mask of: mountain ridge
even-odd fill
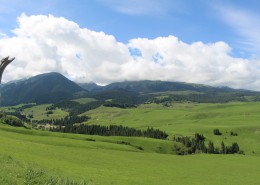
[[[260,100],[260,92],[240,89],[233,89],[229,87],[215,87],[206,85],[180,82],[156,81],[145,80],[139,81],[129,81],[112,83],[105,86],[100,86],[94,83],[77,84],[59,73],[52,72],[38,75],[24,80],[20,80],[2,85],[1,90],[1,105],[7,106],[8,105],[14,105],[24,103],[36,103],[40,104],[47,103],[56,103],[63,100],[68,100],[79,97],[90,97],[102,101],[106,101],[108,100],[120,103],[135,104],[144,103],[151,100],[155,101],[156,96],[159,96],[165,93],[170,101],[181,101],[212,102],[242,101],[246,101],[246,96],[255,96],[251,99]]]
[[[215,91],[228,92],[242,91],[253,92],[259,92],[257,91],[250,90],[244,89],[236,89],[226,86],[213,86],[201,84],[182,82],[161,81],[159,80],[151,81],[153,80],[142,80],[138,81],[130,81],[116,82],[103,86],[98,85],[95,83],[82,83],[78,84],[78,85],[87,90],[91,92],[96,92],[105,90],[118,89],[123,89],[136,92],[150,93],[153,92],[175,91],[179,91],[192,90],[204,92],[206,91],[209,92],[217,92]]]
[[[52,72],[50,73],[46,73],[34,76],[25,80],[18,81],[11,83],[6,84],[1,87],[2,100],[1,105],[14,105],[22,103],[32,103],[30,102],[39,103],[50,103],[57,102],[61,100],[68,99],[72,98],[74,93],[81,92],[88,92],[77,85],[77,84],[71,81],[59,73]]]

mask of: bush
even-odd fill
[[[53,112],[54,111],[50,110],[45,113],[47,114],[53,114]]]
[[[189,154],[188,148],[182,145],[176,144],[174,144],[173,149],[177,155],[185,155]]]
[[[213,132],[214,135],[222,135],[222,134],[219,129],[214,129]]]
[[[237,136],[239,135],[235,132],[231,131],[230,134],[232,136]]]

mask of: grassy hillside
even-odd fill
[[[64,117],[68,115],[68,113],[60,109],[58,109],[52,110],[52,113],[50,114],[48,114],[48,110],[45,109],[51,105],[52,104],[41,104],[43,105],[38,105],[33,107],[24,109],[22,113],[25,115],[33,115],[33,116],[32,120],[36,120],[49,119],[59,119]]]
[[[259,112],[260,110],[260,103],[240,103],[212,104],[179,103],[172,104],[172,107],[166,107],[162,105],[154,104],[141,105],[138,108],[126,109],[103,107],[84,113],[92,118],[88,122],[88,124],[99,124],[104,125],[115,124],[139,128],[144,128],[151,127],[158,128],[165,131],[172,136],[175,135],[191,135],[196,132],[204,134],[209,139],[214,141],[219,144],[223,141],[228,144],[236,141],[240,144],[242,149],[248,154],[256,155],[260,155],[260,149],[259,145],[260,141],[260,128],[259,124],[260,116]],[[219,129],[224,134],[221,136],[215,136],[213,133],[213,129]],[[238,136],[230,136],[231,131],[238,133]]]
[[[12,165],[12,174],[1,173],[0,183],[7,182],[7,176],[14,180],[20,184],[24,183],[24,175],[28,174],[28,166],[32,165],[35,172],[38,169],[44,169],[47,177],[51,175],[61,177],[68,177],[79,182],[84,178],[88,183],[97,184],[180,184],[178,185],[191,184],[197,185],[206,184],[239,184],[256,185],[260,183],[258,176],[260,156],[238,155],[200,155],[180,156],[169,154],[159,154],[153,148],[155,144],[166,149],[170,147],[169,141],[162,141],[144,138],[101,137],[53,133],[41,131],[28,130],[20,128],[16,128],[0,125],[0,160],[4,163],[0,167],[1,172],[10,168],[9,164]],[[143,151],[138,150],[132,145],[147,146]],[[128,141],[133,145],[117,144],[121,140]]]
[[[256,103],[236,103],[216,104],[174,103],[168,107],[158,104],[146,104],[133,108],[125,109],[106,107],[101,107],[84,113],[92,118],[86,124],[99,124],[104,125],[115,124],[144,129],[151,126],[165,131],[170,134],[169,140],[160,140],[137,137],[109,137],[54,133],[46,131],[41,131],[12,127],[0,124],[0,172],[0,184],[24,184],[26,179],[30,177],[47,182],[53,178],[59,179],[59,183],[68,178],[70,182],[75,181],[80,183],[84,180],[89,184],[173,184],[184,185],[188,184],[245,185],[259,185],[260,181],[258,177],[260,169],[260,128],[259,124],[260,116],[260,104]],[[237,142],[241,149],[245,151],[245,155],[227,155],[201,154],[181,156],[175,155],[172,139],[173,135],[192,135],[196,132],[203,134],[208,140],[212,140],[216,146],[220,146],[220,142],[224,141],[226,145]],[[47,105],[42,105],[24,109],[23,113],[29,114],[33,111],[35,118],[42,118],[46,116],[45,110]],[[64,117],[67,113],[60,110],[54,110],[54,115]],[[222,132],[222,136],[215,136],[212,131],[217,128]],[[231,131],[236,132],[238,136],[230,136]],[[44,116],[40,115],[42,111]]]

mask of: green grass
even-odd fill
[[[47,170],[33,163],[29,162],[27,162],[15,159],[10,155],[3,154],[3,155],[0,154],[1,171],[0,178],[0,184],[4,184],[2,185],[8,184],[12,185],[21,184],[29,185],[34,184],[39,184],[58,185],[71,184],[75,185],[82,184],[80,185],[87,184],[91,184],[93,183],[85,181],[84,179],[80,182],[64,177],[56,176],[54,173]]]
[[[227,184],[256,185],[260,183],[258,176],[260,157],[247,155],[201,155],[180,156],[169,154],[161,154],[156,151],[154,145],[160,146],[167,151],[171,145],[171,141],[164,141],[142,138],[107,137],[52,133],[44,131],[27,130],[22,128],[16,128],[0,125],[0,156],[6,156],[1,160],[0,172],[5,171],[1,176],[2,182],[13,182],[18,177],[19,182],[23,181],[28,170],[28,165],[33,164],[33,170],[44,169],[47,179],[51,176],[68,177],[79,182],[83,179],[94,184],[145,184],[149,185],[156,184],[176,184],[180,185],[193,184],[214,184],[221,185]],[[133,145],[141,146],[146,145],[144,151],[137,150]],[[130,142],[131,145],[116,144],[122,140]],[[11,164],[7,162],[11,157]],[[90,138],[97,141],[89,141]],[[11,178],[11,181],[6,180]]]
[[[68,112],[64,111],[60,109],[51,110],[53,111],[53,114],[46,114],[47,112],[46,108],[52,104],[42,104],[44,105],[39,105],[24,109],[23,114],[26,115],[32,114],[33,116],[32,120],[36,120],[49,119],[59,119],[64,117],[68,115]]]
[[[192,135],[197,132],[205,135],[207,139],[212,140],[218,145],[223,141],[228,144],[234,142],[238,142],[240,147],[249,155],[260,155],[260,126],[259,122],[260,118],[260,103],[241,103],[233,102],[235,103],[219,104],[206,104],[184,103],[176,103],[169,107],[154,104],[142,105],[137,108],[126,109],[103,107],[84,113],[92,118],[87,124],[98,124],[105,125],[114,124],[121,125],[143,129],[150,127],[158,128],[165,131],[170,134],[170,139],[174,135]],[[221,136],[213,136],[213,130],[217,128],[224,134]],[[230,136],[231,131],[237,132],[239,136]]]
[[[228,145],[233,142],[237,142],[246,155],[216,155],[200,154],[184,156],[174,155],[173,142],[169,140],[158,140],[146,138],[128,137],[107,137],[56,133],[12,127],[0,124],[0,184],[16,184],[16,179],[19,185],[23,183],[26,175],[30,169],[35,171],[44,170],[43,179],[48,179],[52,176],[62,179],[67,178],[80,182],[84,179],[93,184],[142,184],[146,185],[161,184],[172,184],[183,185],[190,184],[199,185],[203,184],[222,185],[260,185],[259,173],[260,169],[260,103],[235,103],[213,104],[175,103],[170,107],[153,104],[142,105],[137,108],[125,109],[103,107],[83,113],[92,117],[88,124],[100,124],[104,125],[115,124],[144,129],[151,126],[165,131],[170,134],[170,140],[173,135],[191,135],[196,132],[201,133],[209,140],[213,140],[216,147],[223,141]],[[223,136],[215,136],[212,131],[217,128],[221,130]],[[40,113],[44,106],[32,108]],[[230,131],[236,132],[239,136],[230,136]]]

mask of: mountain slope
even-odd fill
[[[29,79],[16,82],[3,85],[1,89],[2,99],[1,105],[14,105],[22,103],[27,103],[31,102],[40,103],[54,103],[63,100],[72,98],[75,93],[79,92],[86,91],[73,82],[69,80],[65,77],[58,73],[49,73],[38,75]]]
[[[234,89],[227,87],[214,87],[206,85],[187,83],[179,82],[153,81],[146,80],[142,81],[130,81],[113,83],[106,86],[101,86],[90,84],[81,85],[82,87],[87,89],[92,92],[97,99],[109,99],[121,103],[125,103],[136,104],[143,103],[147,101],[157,102],[180,101],[188,101],[204,103],[221,103],[233,101],[245,101],[249,100],[258,101],[260,93],[258,92],[248,90]]]
[[[235,92],[239,92],[256,93],[256,92],[248,90],[234,89],[227,87],[216,87],[205,85],[180,82],[157,81],[142,80],[144,81],[129,81],[112,83],[108,85],[104,86],[97,86],[99,85],[93,83],[87,84],[79,84],[81,87],[89,91],[93,92],[97,92],[110,90],[121,89],[138,93],[154,93],[158,92],[175,91],[190,91],[208,93],[222,93]]]
[[[102,90],[102,86],[100,86],[95,83],[78,83],[79,86],[88,91],[97,91]]]
[[[224,91],[228,90],[226,89],[213,87],[204,85],[194,84],[180,82],[176,82],[156,81],[129,81],[127,82],[113,83],[107,86],[108,90],[109,89],[119,88],[142,93],[152,93],[156,92],[175,91],[187,91],[206,92]]]
[[[260,93],[247,90],[238,90],[226,87],[215,87],[203,85],[178,82],[152,81],[144,80],[146,81],[133,81],[112,83],[106,86],[99,86],[93,83],[87,84],[77,84],[69,80],[65,77],[58,73],[45,73],[26,80],[21,80],[3,85],[1,88],[1,94],[0,105],[14,105],[22,103],[29,103],[34,102],[39,104],[46,103],[56,103],[62,100],[67,100],[79,97],[90,97],[103,101],[111,101],[124,104],[139,104],[148,102],[187,101],[198,102],[202,103],[211,102],[211,103],[220,102],[218,103],[233,101],[247,101],[250,96],[250,100],[257,101],[260,99]]]

